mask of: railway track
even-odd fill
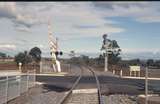
[[[79,66],[81,70],[81,72],[77,79],[70,90],[69,91],[62,99],[60,103],[61,104],[104,104],[103,100],[102,99],[100,87],[100,84],[98,78],[96,74],[91,67],[87,66],[88,67],[83,67]],[[90,89],[87,89],[84,91],[81,90],[81,93],[80,92],[80,90],[77,90],[79,85],[80,85],[80,82],[84,76],[83,73],[84,75],[84,70],[85,70],[87,69],[94,78],[96,85],[94,89],[94,92],[89,93],[87,92],[90,92]],[[79,93],[75,93],[75,92],[79,92]]]

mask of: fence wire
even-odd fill
[[[23,93],[28,91],[28,89],[34,86],[35,86],[36,77],[35,74],[35,70],[31,71],[29,71],[25,74],[18,75],[6,76],[8,75],[1,77],[0,78],[0,104],[5,104],[9,101],[19,96]]]

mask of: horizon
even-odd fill
[[[153,54],[149,52],[145,52],[147,53],[140,53],[142,54],[136,53],[124,53],[126,54],[122,53],[121,52],[120,56],[122,59],[123,60],[132,60],[136,59],[145,60],[143,61],[150,59],[156,60],[160,60],[160,54],[160,53],[157,53],[157,55]],[[80,57],[78,56],[83,55],[90,57],[88,58],[95,58],[99,57],[100,54],[102,54],[102,52],[96,53],[92,53],[82,52],[78,52],[76,55],[76,57]],[[68,59],[71,57],[67,54],[70,54],[65,52],[62,56],[60,56],[58,57],[64,59]],[[51,58],[50,54],[48,52],[47,55],[43,55],[42,58]],[[10,56],[9,54],[10,57],[14,57],[16,55],[12,55]],[[157,57],[158,55],[159,57]]]

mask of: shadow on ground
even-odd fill
[[[43,87],[43,89],[46,89],[42,92],[45,93],[52,91],[61,92],[62,92],[70,90],[69,88],[62,87],[54,85],[46,84],[44,84]]]

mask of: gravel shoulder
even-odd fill
[[[114,95],[104,96],[103,96],[105,103],[106,104],[138,104],[136,100],[136,96],[133,96],[121,94],[112,94]]]
[[[36,85],[36,86],[28,90],[30,91],[27,92],[20,95],[22,96],[19,96],[19,97],[12,100],[7,103],[9,104],[58,104],[58,103],[61,99],[67,92],[57,92],[46,88],[45,89],[43,85]]]

